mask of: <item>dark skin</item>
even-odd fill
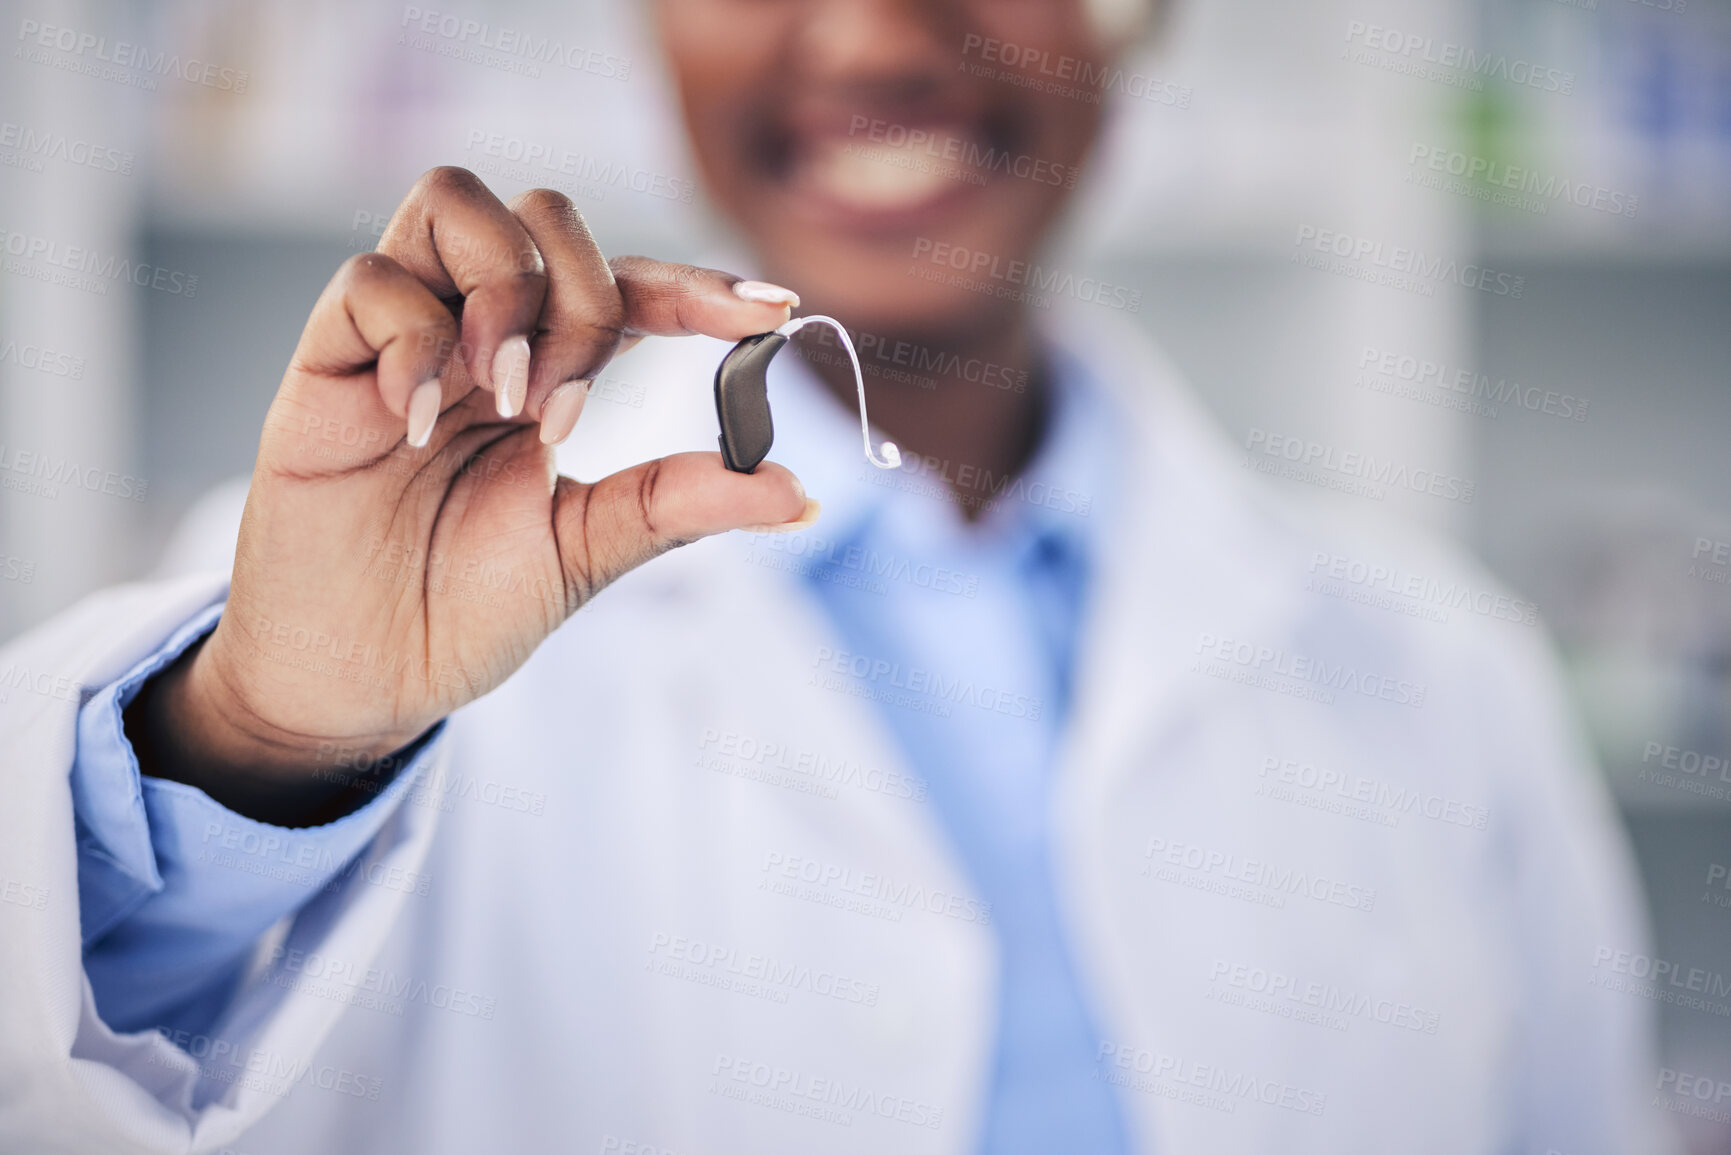
[[[1028,383],[1020,393],[954,373],[935,373],[937,388],[867,376],[871,419],[905,451],[944,462],[977,466],[996,476],[1014,475],[1037,449],[1045,415],[1046,377],[1028,308],[1015,301],[909,276],[921,238],[1010,261],[1032,261],[1068,195],[1063,175],[1081,169],[1099,132],[1100,105],[961,71],[964,61],[1023,75],[983,56],[985,41],[1025,46],[1059,58],[1099,62],[1105,55],[1076,0],[999,0],[987,3],[879,0],[659,0],[658,24],[709,194],[746,237],[770,280],[798,287],[805,312],[827,313],[860,331],[929,351],[928,363],[1000,365]],[[898,160],[943,164],[946,176],[865,199],[850,195],[845,185],[895,177]],[[810,366],[845,408],[855,405],[853,376],[844,359],[819,356]],[[966,159],[999,153],[1041,161],[1040,179],[1012,175]],[[927,131],[928,141],[912,148],[892,146],[894,129]],[[958,492],[960,511],[971,519],[980,511],[979,495]],[[837,162],[835,154],[851,148],[869,153]],[[959,158],[945,164],[946,145]]]
[[[716,453],[676,454],[587,484],[556,476],[552,448],[578,418],[584,382],[641,336],[701,333],[730,341],[779,326],[792,312],[826,313],[887,346],[904,341],[947,363],[989,362],[1000,369],[997,383],[940,370],[935,389],[869,376],[872,417],[908,453],[1006,476],[1023,465],[1040,441],[1048,387],[1027,308],[1010,297],[954,284],[935,252],[964,252],[963,266],[1033,260],[1099,130],[1099,105],[1013,83],[1015,68],[978,77],[984,43],[1015,43],[1052,60],[1099,61],[1107,51],[1075,0],[658,0],[656,14],[700,165],[717,206],[742,230],[774,284],[740,284],[733,274],[636,258],[605,258],[568,198],[537,189],[503,204],[473,175],[452,168],[429,171],[399,208],[376,251],[346,262],[315,307],[266,422],[241,532],[227,609],[214,633],[146,685],[125,716],[143,773],[195,785],[244,816],[288,827],[326,822],[365,803],[396,770],[393,753],[509,676],[560,623],[615,577],[680,544],[729,529],[794,530],[819,515],[789,471],[767,461],[751,476],[727,472]],[[478,563],[516,575],[535,596],[485,612],[444,590],[432,558]],[[854,406],[852,371],[837,357],[812,357],[813,368],[845,408]],[[926,142],[942,165],[919,167],[906,139]],[[318,431],[335,428],[352,449],[334,455]],[[1025,174],[1006,173],[982,157],[1016,158]]]

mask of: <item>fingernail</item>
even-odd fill
[[[530,349],[528,339],[520,335],[506,339],[499,347],[492,362],[492,380],[497,410],[501,417],[508,418],[516,416],[522,409],[527,391],[530,362]]]
[[[410,446],[418,449],[426,446],[440,412],[442,394],[441,383],[435,378],[418,385],[411,394],[407,415],[407,441]]]
[[[736,296],[748,302],[797,308],[801,299],[793,291],[771,283],[747,280],[734,283],[732,288]]]
[[[807,498],[801,515],[797,520],[775,525],[761,525],[740,527],[748,532],[765,533],[784,533],[798,531],[815,524],[821,514],[821,503],[815,499]]]
[[[583,408],[591,382],[586,379],[577,379],[566,383],[555,389],[543,405],[540,434],[541,442],[548,445],[560,445],[571,433]]]

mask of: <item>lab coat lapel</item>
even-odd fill
[[[1201,635],[1278,639],[1293,612],[1295,584],[1268,580],[1270,526],[1262,523],[1221,433],[1158,351],[1124,328],[1072,317],[1054,337],[1082,361],[1125,414],[1128,446],[1115,523],[1099,540],[1095,588],[1078,655],[1075,703],[1054,789],[1055,869],[1102,1041],[1111,1046],[1184,1051],[1183,1031],[1163,1013],[1172,998],[1149,1000],[1149,991],[1170,994],[1174,983],[1133,963],[1147,955],[1125,949],[1126,919],[1122,903],[1125,847],[1112,830],[1122,828],[1126,785],[1158,794],[1161,781],[1180,781],[1198,769],[1173,757],[1221,684],[1195,672]],[[1127,1088],[1120,1099],[1145,1150],[1182,1149],[1169,1123],[1196,1110]],[[1157,829],[1160,814],[1129,817]],[[1158,907],[1165,896],[1152,893],[1136,901]],[[1101,1077],[1116,1071],[1109,1057],[1097,1068]]]

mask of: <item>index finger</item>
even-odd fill
[[[628,340],[648,335],[679,336],[698,334],[734,341],[771,330],[788,321],[800,298],[791,290],[764,282],[746,280],[722,271],[697,266],[659,261],[628,255],[610,261],[623,306],[624,335]]]
[[[468,372],[471,382],[497,393],[500,415],[511,416],[521,407],[529,369],[529,340],[534,334],[546,292],[547,276],[543,257],[525,227],[472,172],[448,166],[430,170],[416,184],[388,224],[378,248],[410,271],[450,306],[461,302],[461,337],[458,360]]]

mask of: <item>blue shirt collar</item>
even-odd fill
[[[824,507],[817,532],[832,540],[851,540],[869,530],[891,535],[910,552],[952,549],[960,542],[980,551],[1029,548],[1041,537],[1053,537],[1082,556],[1092,556],[1101,526],[1110,522],[1125,452],[1124,422],[1113,399],[1093,378],[1091,369],[1062,347],[1052,349],[1051,411],[1043,440],[1026,468],[1013,479],[985,479],[964,464],[917,460],[909,451],[900,469],[880,470],[864,458],[856,408],[842,408],[797,356],[780,356],[771,367],[769,389],[775,427],[773,458],[793,470]],[[983,515],[973,524],[967,523],[945,475],[965,481],[964,490],[987,506]],[[873,446],[881,443],[882,433],[873,429]]]

